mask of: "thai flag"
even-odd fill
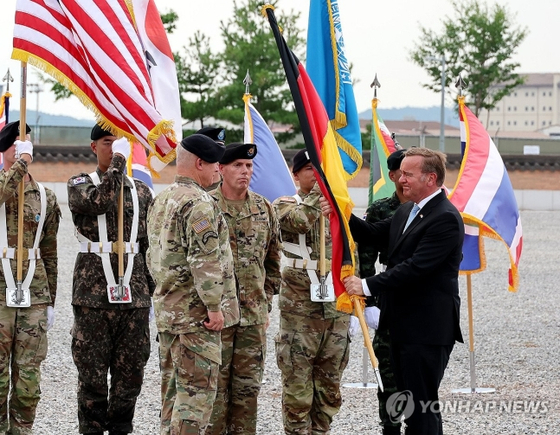
[[[253,161],[254,167],[253,173],[250,184],[250,189],[264,196],[272,202],[277,198],[281,196],[293,196],[297,191],[292,176],[280,149],[273,135],[265,121],[250,101],[250,94],[245,94],[244,98],[245,106],[244,133],[244,143],[253,143],[257,145],[257,154]]]
[[[461,271],[466,274],[479,272],[486,267],[483,245],[481,236],[496,238],[503,241],[508,247],[511,265],[509,272],[509,291],[516,291],[518,286],[518,266],[522,248],[522,229],[519,211],[512,186],[502,159],[491,138],[475,115],[464,105],[464,97],[459,97],[459,111],[461,126],[461,137],[464,153],[457,183],[448,197],[461,213],[465,224],[465,240],[463,250],[464,259],[461,265]]]

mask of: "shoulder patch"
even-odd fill
[[[86,177],[78,177],[74,179],[73,182],[74,185],[78,185],[83,184],[87,182]]]
[[[198,234],[210,228],[210,224],[209,219],[205,217],[192,224],[192,226],[195,232]]]
[[[296,199],[294,197],[288,196],[283,196],[279,198],[279,202],[280,201],[284,202],[297,203]]]

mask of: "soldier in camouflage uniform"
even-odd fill
[[[273,295],[277,293],[280,285],[280,256],[281,246],[278,222],[271,205],[264,197],[248,190],[253,168],[253,159],[258,151],[254,144],[229,144],[219,164],[223,180],[221,185],[212,193],[228,224],[231,247],[233,254],[240,310],[240,323],[226,328],[222,331],[222,360],[218,384],[218,393],[206,435],[237,434],[256,434],[257,400],[263,376],[266,352],[266,336]]]
[[[78,405],[79,433],[100,434],[108,430],[111,435],[131,433],[136,401],[143,382],[144,368],[150,355],[149,316],[152,295],[155,286],[146,266],[145,255],[148,245],[146,226],[147,213],[152,197],[149,188],[139,180],[132,182],[123,173],[131,147],[125,138],[117,140],[115,136],[96,125],[91,132],[91,147],[97,158],[97,168],[93,174],[81,173],[69,179],[67,185],[69,206],[80,244],[74,270],[72,300],[74,319],[72,330],[72,355],[78,371]],[[114,253],[118,234],[118,203],[123,179],[124,183],[124,242],[131,241],[124,257],[125,271],[129,269],[129,262],[133,260],[129,284],[131,299],[128,303],[109,303],[108,285],[118,281],[118,256]],[[111,384],[108,397],[107,373],[111,373]],[[139,205],[134,206],[134,191]],[[100,243],[104,238],[113,243]],[[132,234],[137,231],[136,241]]]
[[[154,305],[160,346],[161,390],[162,398],[161,435],[196,435],[203,434],[211,414],[216,395],[219,366],[221,359],[221,343],[220,332],[224,324],[236,324],[239,320],[239,310],[236,297],[232,255],[226,223],[215,202],[204,189],[211,184],[218,171],[217,161],[223,156],[224,147],[203,135],[195,134],[183,139],[177,150],[177,173],[175,182],[157,196],[149,212],[148,225],[150,240],[148,263],[156,283]]]
[[[311,279],[307,271],[302,268],[301,257],[287,251],[284,246],[285,264],[282,273],[282,285],[279,298],[280,318],[280,329],[276,339],[277,364],[282,373],[282,409],[285,434],[329,434],[331,421],[341,407],[340,381],[349,357],[349,339],[348,335],[349,315],[336,310],[336,302],[312,302],[310,296]],[[319,201],[321,196],[307,152],[303,150],[294,155],[293,168],[294,177],[299,183],[298,197],[280,197],[273,203],[279,219],[283,242],[299,245],[299,234],[305,234],[305,245],[311,249],[308,266],[317,268],[320,251],[320,238],[319,219],[321,212]],[[326,256],[330,260],[332,247],[328,222],[326,227]]]
[[[387,328],[377,329],[373,341],[373,346],[375,354],[379,362],[379,368],[385,391],[378,390],[377,394],[378,398],[379,414],[384,435],[400,435],[401,424],[391,422],[386,407],[387,399],[398,390],[391,365],[391,359],[389,330]],[[400,166],[405,150],[401,149],[394,152],[387,158],[387,164],[389,171],[389,178],[395,183],[396,191],[392,196],[374,201],[368,208],[366,212],[366,221],[373,223],[380,221],[392,216],[402,203],[407,201],[402,194],[403,190],[399,180],[401,175]],[[360,269],[360,276],[364,277],[376,275],[375,263],[378,258],[380,263],[386,266],[388,253],[384,251],[379,251],[370,243],[363,246],[358,246]],[[381,308],[382,301],[377,301],[377,306]],[[371,309],[367,306],[366,310]]]
[[[14,435],[31,434],[37,406],[40,396],[40,366],[47,353],[47,331],[54,324],[54,307],[57,290],[57,233],[61,214],[55,195],[51,190],[44,188],[45,197],[41,193],[41,187],[28,172],[28,166],[32,160],[32,144],[28,141],[19,141],[19,121],[5,125],[0,134],[0,150],[4,158],[4,166],[0,173],[0,213],[5,215],[5,228],[0,229],[0,252],[10,248],[16,251],[16,255],[7,254],[0,269],[0,320],[0,432]],[[29,278],[30,307],[7,307],[7,287],[13,287],[16,280],[16,266],[18,236],[18,195],[19,183],[25,181],[23,244],[24,248],[22,270],[23,288]],[[38,258],[31,255],[41,253]],[[45,213],[41,215],[43,205]]]

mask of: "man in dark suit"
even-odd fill
[[[388,327],[390,332],[392,363],[401,396],[395,402],[402,406],[401,413],[405,418],[407,435],[438,435],[443,433],[438,401],[438,390],[455,341],[462,342],[459,320],[458,270],[462,257],[464,226],[459,212],[449,201],[441,188],[445,177],[445,154],[424,148],[412,148],[407,151],[401,165],[403,192],[408,202],[400,207],[392,218],[373,224],[352,216],[350,226],[353,237],[360,244],[371,244],[388,249],[388,264],[385,272],[363,279],[348,276],[344,283],[349,295],[379,296],[381,305],[380,327]],[[330,213],[328,205],[323,201],[323,213]],[[390,415],[401,417],[397,409],[391,409]],[[414,403],[413,413],[410,403],[402,403],[408,400]]]

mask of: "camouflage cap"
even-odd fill
[[[16,139],[19,135],[19,129],[20,121],[18,120],[5,125],[0,132],[0,152],[4,152],[8,150],[14,143]],[[26,133],[31,133],[31,128],[26,123]]]
[[[233,143],[225,146],[225,152],[223,156],[220,160],[220,164],[227,164],[232,162],[238,159],[253,159],[257,154],[257,147],[255,144],[245,143]]]

